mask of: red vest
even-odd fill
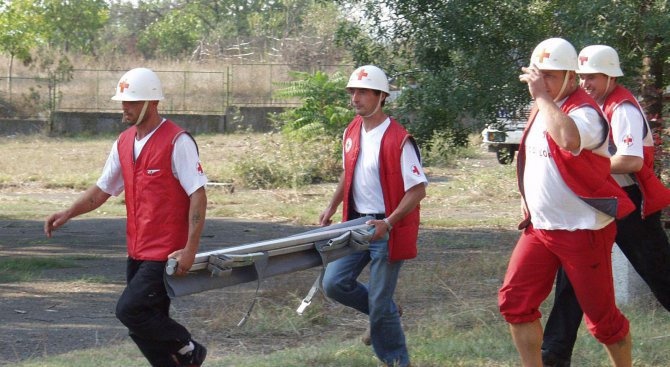
[[[656,175],[654,169],[654,146],[643,146],[643,155],[644,163],[641,169],[633,175],[637,182],[642,194],[641,214],[643,218],[664,208],[670,204],[670,190],[666,188]],[[644,123],[647,124],[643,111],[635,97],[624,87],[617,85],[615,88],[606,98],[603,105],[603,109],[606,118],[610,123],[615,109],[625,102],[630,103],[638,109],[643,117]],[[647,127],[647,134],[651,133]]]
[[[135,162],[133,154],[136,127],[131,127],[120,134],[118,141],[118,150],[123,178],[127,213],[127,243],[128,253],[131,258],[139,260],[165,261],[171,252],[184,248],[188,235],[188,216],[190,201],[188,196],[174,176],[172,168],[172,154],[176,138],[184,132],[180,127],[168,120],[161,124],[147,142]]]
[[[550,152],[565,183],[578,197],[591,206],[602,212],[618,219],[622,218],[629,214],[636,208],[625,192],[616,182],[611,175],[609,158],[598,155],[589,150],[583,150],[576,156],[571,153],[560,148],[550,136],[546,134],[549,146]],[[600,108],[593,99],[580,88],[573,92],[563,104],[560,109],[567,114],[574,109],[585,106],[589,106],[600,113]],[[534,105],[524,132],[520,146],[517,161],[517,169],[518,185],[523,198],[524,193],[523,182],[525,163],[525,140],[528,132],[538,112],[537,107]],[[524,219],[518,228],[525,228],[530,222],[529,213],[526,209]],[[602,122],[605,132],[602,138],[602,144],[607,140],[609,128],[603,117]]]
[[[415,142],[402,125],[391,117],[391,122],[382,139],[379,155],[380,177],[384,200],[386,217],[388,216],[397,208],[405,193],[403,177],[401,166],[401,156],[404,145],[408,140],[417,147]],[[417,242],[420,217],[420,208],[418,204],[413,210],[395,224],[389,234],[388,247],[388,257],[389,261],[412,259],[417,256]],[[360,150],[360,138],[363,121],[362,117],[356,116],[346,129],[344,136],[344,164],[345,170],[343,208],[343,220],[347,222],[353,213],[353,204],[352,187],[354,171]]]

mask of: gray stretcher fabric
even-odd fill
[[[345,246],[328,251],[327,256],[323,256],[316,248],[323,248],[330,239],[310,240],[308,236],[314,233],[315,237],[325,231],[338,230],[338,234],[331,236],[334,238],[364,224],[367,221],[374,218],[364,217],[349,221],[315,229],[275,240],[280,243],[295,237],[301,237],[299,245],[312,244],[309,248],[296,252],[291,252],[269,257],[262,276],[264,278],[300,271],[323,265],[324,261],[332,261],[358,250],[365,241],[360,234],[355,236],[355,243],[351,246]],[[257,272],[254,266],[245,266],[231,269],[221,276],[212,276],[211,271],[204,269],[190,273],[186,276],[171,276],[164,273],[164,280],[168,295],[173,298],[258,280]],[[261,244],[266,244],[270,241],[263,241],[258,247],[253,244],[242,245],[248,247],[249,252],[254,252],[255,247],[262,248]],[[226,249],[222,249],[219,253],[225,254]]]

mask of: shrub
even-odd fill
[[[300,107],[288,109],[282,113],[270,115],[271,119],[281,130],[284,134],[292,135],[299,139],[310,139],[322,136],[339,136],[347,125],[354,118],[354,113],[349,107],[349,98],[345,89],[347,79],[341,73],[337,72],[330,76],[323,72],[318,71],[313,74],[292,71],[291,76],[296,80],[289,82],[276,84],[282,87],[273,94],[276,98],[289,100],[297,98],[303,103]]]
[[[236,179],[241,186],[257,189],[290,188],[298,188],[306,185],[325,182],[336,182],[341,172],[341,160],[335,152],[339,152],[341,144],[338,140],[324,137],[300,141],[276,134],[268,134],[256,145],[247,144],[242,158],[233,166]]]
[[[477,155],[473,146],[478,145],[467,140],[463,141],[461,134],[454,134],[450,131],[433,132],[434,133],[422,150],[422,160],[424,166],[445,167],[453,164],[457,159],[467,157],[473,157]],[[480,137],[479,136],[469,138],[472,140]]]

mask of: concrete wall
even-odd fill
[[[0,136],[19,135],[24,135],[37,134],[41,133],[45,131],[46,125],[46,121],[42,120],[34,119],[0,119]]]
[[[280,107],[241,107],[237,109],[232,109],[224,115],[163,114],[162,116],[170,119],[193,134],[214,133],[228,133],[240,130],[248,130],[261,132],[271,130],[272,126],[267,117],[268,113],[276,113],[284,110]],[[60,111],[55,114],[53,129],[50,135],[61,136],[117,134],[127,127],[121,120],[121,113],[83,112],[68,112]],[[31,134],[46,133],[48,125],[46,120],[32,120],[0,119],[0,135]]]

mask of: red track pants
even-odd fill
[[[587,327],[597,340],[607,345],[621,341],[629,333],[629,322],[616,306],[612,276],[611,251],[616,233],[615,222],[599,230],[579,230],[575,231],[557,230],[537,230],[530,226],[526,228],[519,239],[511,257],[503,285],[498,294],[498,303],[500,311],[506,321],[513,324],[532,322],[541,317],[539,307],[551,292],[558,267],[563,267],[574,288],[578,300],[584,312]]]

